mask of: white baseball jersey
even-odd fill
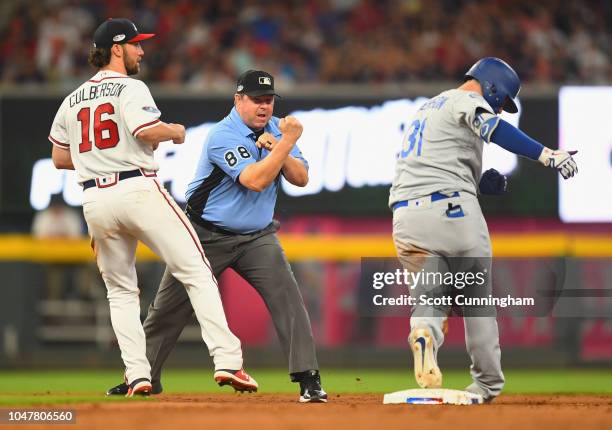
[[[491,108],[482,96],[474,92],[453,89],[444,92],[425,103],[417,112],[408,126],[396,165],[396,170],[390,193],[389,206],[396,202],[426,196],[436,192],[447,193],[457,191],[467,192],[477,196],[477,187],[482,169],[482,161],[483,141],[489,142],[494,129],[488,124],[483,125],[487,119],[495,117]]]
[[[69,150],[80,182],[97,178],[96,185],[83,190],[83,211],[101,275],[107,288],[111,319],[125,365],[127,381],[132,382],[141,378],[150,379],[150,365],[146,356],[146,339],[140,319],[140,307],[138,283],[134,264],[137,242],[141,241],[163,259],[172,275],[184,285],[202,330],[202,336],[214,360],[216,369],[240,369],[242,365],[242,354],[240,342],[228,327],[218,289],[217,284],[196,234],[188,219],[157,179],[148,175],[140,175],[119,180],[116,173],[138,169],[157,170],[151,146],[139,141],[137,137],[142,131],[160,124],[160,114],[146,85],[140,81],[112,71],[101,71],[69,95],[63,102],[54,120],[49,137],[55,146]],[[114,181],[103,182],[112,176]]]
[[[152,146],[139,141],[137,137],[139,133],[158,124],[161,113],[157,108],[148,88],[144,82],[113,71],[100,71],[65,98],[55,117],[50,132],[49,139],[54,145],[71,151],[71,157],[80,183],[87,180],[110,175],[117,172],[133,170],[139,168],[154,171],[159,169],[154,159]]]

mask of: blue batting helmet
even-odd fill
[[[465,75],[466,79],[471,78],[476,79],[480,84],[482,88],[484,98],[497,114],[502,107],[506,112],[514,113],[518,111],[514,98],[517,96],[520,90],[520,80],[517,74],[508,63],[498,58],[492,57],[486,57],[481,59],[472,66]]]

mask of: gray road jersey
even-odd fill
[[[476,93],[457,89],[453,89],[444,92],[426,102],[406,125],[407,129],[397,161],[395,174],[390,193],[389,205],[399,201],[425,196],[438,191],[445,193],[456,191],[463,191],[477,196],[477,186],[482,170],[482,162],[483,140],[480,136],[483,118],[479,113],[486,111],[492,115],[493,111],[483,97]],[[491,133],[482,133],[489,138]]]

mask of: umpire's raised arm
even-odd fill
[[[249,165],[241,172],[239,179],[240,183],[247,188],[254,191],[260,192],[276,179],[282,168],[285,175],[285,169],[299,177],[302,169],[306,176],[307,183],[307,172],[305,167],[301,161],[294,158],[295,162],[291,162],[290,167],[286,169],[285,164],[294,146],[301,135],[303,130],[303,125],[294,117],[288,116],[280,120],[279,124],[279,128],[282,133],[282,137],[273,147],[269,155],[257,162]],[[301,169],[297,164],[301,165]]]

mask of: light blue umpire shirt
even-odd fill
[[[187,211],[191,217],[199,217],[225,230],[235,233],[245,234],[262,230],[272,222],[281,174],[261,192],[252,191],[240,184],[239,175],[247,166],[267,157],[269,150],[257,148],[255,143],[259,135],[265,131],[270,133],[278,140],[283,136],[278,126],[280,118],[272,117],[262,132],[258,133],[249,128],[244,122],[234,106],[229,115],[212,127],[203,146],[195,177],[187,187]],[[308,170],[308,164],[296,144],[289,155],[302,161]]]

